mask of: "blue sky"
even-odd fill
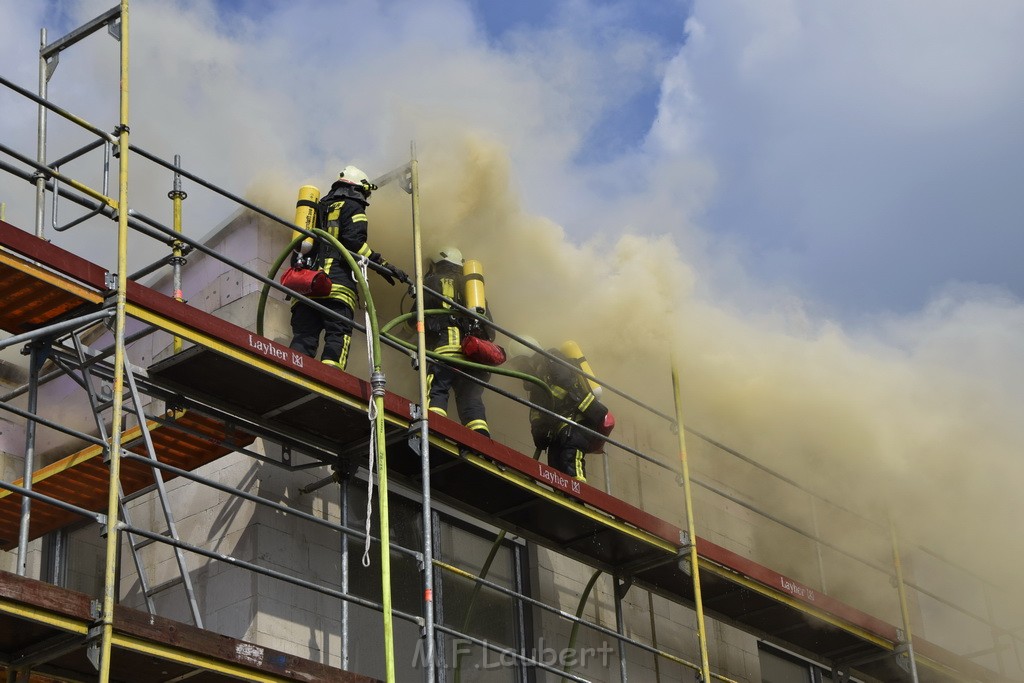
[[[638,75],[637,90],[606,110],[581,147],[576,160],[584,164],[609,161],[642,144],[657,113],[662,74],[655,69]],[[605,0],[594,4],[597,11],[606,10],[614,15],[614,25],[619,28],[628,28],[644,35],[656,42],[666,59],[680,49],[685,41],[684,25],[693,5],[690,0],[624,3]],[[491,0],[473,0],[472,7],[488,36],[498,50],[515,50],[515,34],[546,29],[558,23],[561,12],[559,3],[540,0],[528,0],[521,2],[495,2]],[[604,36],[593,36],[598,50]]]

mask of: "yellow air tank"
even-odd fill
[[[485,313],[486,309],[485,286],[482,264],[476,260],[470,259],[465,261],[463,267],[466,307],[481,315]]]
[[[594,377],[594,373],[581,348],[575,341],[567,340],[561,344],[560,350],[565,356],[577,364],[582,372]],[[587,381],[595,398],[600,399],[603,390],[601,386],[593,380],[588,378]]]
[[[310,185],[305,185],[300,188],[296,204],[295,225],[310,231],[317,226],[316,219],[320,192],[317,187]],[[300,245],[301,254],[307,254],[313,246],[313,239],[308,237]],[[293,230],[293,239],[301,234]]]

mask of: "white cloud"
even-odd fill
[[[761,276],[788,283],[836,312],[855,315],[887,306],[902,311],[918,308],[948,279],[1006,285],[1021,296],[1024,285],[1019,269],[1004,255],[1024,249],[1022,233],[1014,228],[1024,216],[1024,201],[1011,183],[1024,169],[1024,82],[1018,74],[1024,56],[1024,8],[1018,2],[964,3],[930,1],[829,3],[795,0],[735,2],[698,2],[690,22],[691,38],[670,66],[651,140],[669,150],[686,149],[709,159],[722,179],[706,225],[723,236],[737,237],[746,265]]]

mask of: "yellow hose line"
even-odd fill
[[[390,557],[388,486],[387,464],[385,449],[386,438],[383,425],[383,396],[374,397],[377,411],[376,432],[378,483],[378,504],[380,520],[379,530],[381,549],[382,605],[385,636],[385,659],[387,683],[395,683],[395,672]]]
[[[375,395],[373,399],[376,417],[374,426],[376,437],[378,485],[378,499],[380,548],[386,679],[387,683],[395,683],[395,668],[390,561],[390,542],[386,439],[384,423],[383,395]],[[355,277],[365,305],[368,319],[367,332],[370,336],[372,349],[372,374],[383,374],[381,364],[380,331],[375,308],[366,279],[351,253],[331,234],[315,227],[312,232],[326,240],[345,258]]]

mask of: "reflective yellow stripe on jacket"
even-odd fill
[[[449,355],[461,352],[461,332],[457,325],[449,324],[447,328],[447,343],[434,349],[435,353]],[[456,300],[455,280],[451,278],[441,278],[441,293],[449,299]],[[442,305],[445,309],[450,309],[451,305],[447,302],[443,302]]]

